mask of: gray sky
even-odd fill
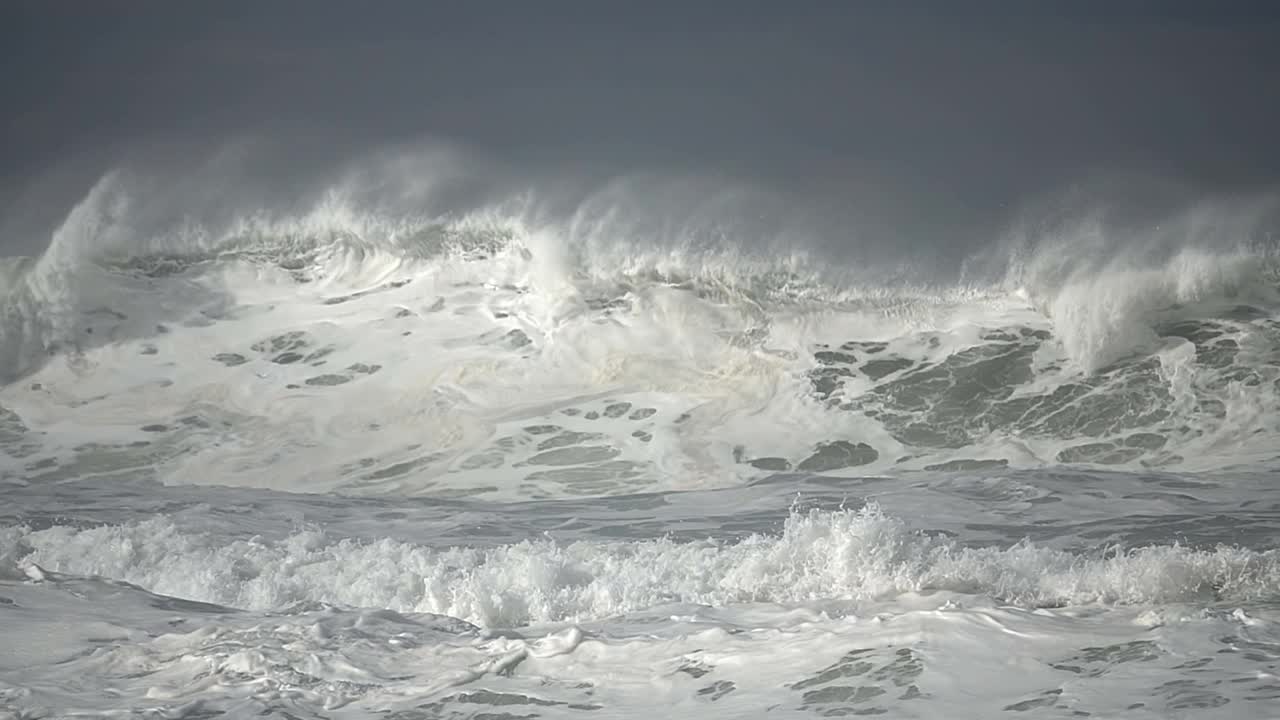
[[[792,192],[839,198],[872,188],[905,217],[931,216],[942,222],[988,219],[1027,196],[1100,173],[1135,173],[1212,190],[1251,187],[1280,180],[1280,3],[1226,1],[1076,2],[575,2],[175,2],[26,0],[6,2],[1,10],[0,214],[59,215],[57,193],[30,190],[34,177],[79,196],[91,177],[144,144],[207,142],[244,134],[288,139],[316,161],[426,134],[466,143],[508,162],[550,172],[611,174],[642,170],[706,172],[744,177]]]

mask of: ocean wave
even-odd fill
[[[123,416],[139,415],[138,428],[108,432],[92,448],[162,440],[158,457],[194,457],[162,472],[167,482],[258,483],[301,489],[469,492],[467,482],[497,492],[552,483],[560,493],[627,492],[666,487],[663,482],[736,482],[769,471],[851,472],[1050,463],[1162,466],[1271,457],[1280,400],[1280,368],[1271,359],[1280,343],[1275,248],[1256,233],[1270,206],[1219,205],[1187,211],[1141,233],[1093,220],[1042,228],[1043,237],[1002,249],[1001,271],[941,277],[909,266],[834,262],[785,221],[758,217],[752,193],[712,192],[700,198],[650,184],[651,198],[622,182],[554,211],[526,191],[456,211],[429,202],[432,192],[360,176],[318,192],[312,202],[273,210],[218,201],[207,211],[191,187],[146,198],[128,175],[110,175],[72,211],[41,258],[5,262],[0,327],[0,378],[10,383],[4,407],[26,419],[69,413],[85,426]],[[641,426],[567,426],[562,416],[585,418],[627,402],[661,415]],[[323,468],[297,466],[298,479],[266,460],[318,445],[334,449]],[[14,383],[52,363],[58,394]],[[148,378],[153,411],[114,396]],[[404,429],[371,447],[351,434],[360,426]],[[82,440],[46,449],[61,465]],[[202,431],[247,419],[254,421],[215,437]],[[245,433],[266,426],[272,448]],[[247,381],[257,389],[242,399],[231,388]],[[210,407],[209,380],[224,387]],[[551,428],[547,439],[523,428]]]
[[[754,536],[735,543],[669,541],[556,543],[539,539],[495,548],[432,548],[396,541],[329,538],[322,531],[300,531],[278,542],[256,538],[231,542],[182,531],[165,518],[86,529],[56,526],[41,530],[6,528],[0,557],[8,562],[79,575],[97,575],[129,582],[163,594],[246,609],[278,609],[303,602],[445,614],[488,627],[568,620],[580,622],[634,612],[669,603],[724,605],[760,602],[784,604],[832,600],[885,600],[904,593],[953,592],[987,596],[1001,602],[1034,607],[1092,604],[1146,604],[1274,601],[1280,597],[1280,553],[1224,546],[1201,550],[1177,545],[1102,549],[1087,554],[1052,549],[1025,542],[1009,547],[966,547],[944,537],[912,532],[873,505],[861,510],[791,514],[780,536]]]
[[[1276,306],[1275,194],[1192,205],[1135,225],[1091,209],[1038,224],[1020,218],[1009,232],[975,251],[958,272],[942,272],[911,252],[875,261],[858,249],[874,244],[857,226],[797,220],[806,210],[751,188],[657,178],[622,179],[567,202],[554,191],[512,190],[483,202],[447,204],[457,171],[410,163],[417,176],[399,164],[363,167],[277,207],[226,188],[239,182],[223,170],[178,182],[121,171],[105,175],[63,221],[36,265],[21,275],[32,287],[74,283],[76,273],[96,266],[153,277],[207,271],[218,264],[242,261],[288,269],[301,281],[365,282],[369,266],[413,272],[417,263],[457,258],[492,259],[509,252],[572,285],[659,282],[738,291],[748,301],[809,299],[816,303],[889,302],[898,297],[945,303],[977,296],[1011,296],[1053,317],[1085,363],[1097,363],[1105,354],[1079,325],[1097,326],[1109,317],[1121,322],[1180,305],[1236,298]],[[23,285],[6,271],[0,289]]]

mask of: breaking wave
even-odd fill
[[[1026,542],[1009,547],[966,547],[944,537],[910,531],[872,505],[859,510],[791,514],[780,536],[755,535],[737,542],[652,540],[614,543],[530,541],[490,548],[433,548],[391,540],[330,539],[321,531],[302,531],[275,542],[256,538],[227,542],[183,531],[163,517],[125,525],[80,529],[60,525],[37,531],[12,527],[4,530],[0,556],[8,562],[76,575],[100,575],[137,584],[155,592],[243,609],[271,610],[316,603],[445,614],[485,626],[506,627],[542,622],[598,620],[672,603],[721,606],[758,602],[784,604],[839,600],[886,600],[905,593],[951,592],[986,596],[1001,602],[1038,607],[1096,603],[1133,605],[1215,601],[1234,603],[1273,602],[1280,598],[1280,553],[1223,546],[1206,550],[1174,545],[1131,548],[1109,547],[1086,553],[1057,550]]]
[[[104,178],[68,217],[42,257],[6,260],[0,275],[0,375],[6,379],[4,449],[54,477],[93,468],[148,472],[168,483],[263,485],[288,490],[443,494],[588,495],[738,483],[766,472],[850,473],[1064,463],[1195,467],[1272,461],[1280,422],[1280,325],[1275,247],[1265,230],[1276,205],[1268,199],[1202,204],[1138,223],[1094,212],[1018,229],[948,274],[904,256],[892,264],[859,256],[855,227],[844,250],[756,191],[652,182],[619,182],[569,203],[519,191],[448,206],[448,178],[410,183],[399,167],[373,179],[367,170],[280,210],[215,196],[200,187],[162,191],[121,173]],[[60,415],[101,429],[97,442],[59,442],[49,428]],[[117,392],[146,386],[145,408]],[[138,416],[136,428],[120,427],[120,414]]]

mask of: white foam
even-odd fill
[[[578,717],[590,708],[619,717],[650,717],[656,705],[672,716],[743,717],[766,707],[800,716],[856,710],[901,717],[980,718],[1022,709],[1053,718],[1081,711],[1101,716],[1166,717],[1193,709],[1197,717],[1266,718],[1272,711],[1278,676],[1268,668],[1280,658],[1280,618],[1274,613],[1280,570],[1276,553],[1227,548],[1200,551],[1171,546],[1087,556],[1028,545],[963,549],[943,539],[914,534],[874,510],[794,514],[779,537],[758,536],[737,543],[581,542],[562,545],[541,541],[486,549],[432,548],[388,540],[342,540],[312,530],[278,540],[225,538],[183,531],[165,518],[98,528],[1,529],[0,557],[44,569],[38,583],[0,575],[0,675],[0,707],[12,717],[132,712],[178,717],[205,713],[288,712],[353,718],[398,711],[436,714],[535,709],[547,718]],[[117,582],[77,577],[95,572],[180,596],[256,609],[241,611],[156,595]],[[1017,607],[1009,603],[1084,603],[1056,609]],[[317,603],[353,604],[364,608],[317,607]],[[481,631],[457,616],[495,628]]]
[[[652,541],[609,543],[532,541],[489,549],[432,548],[388,540],[362,541],[329,537],[315,531],[296,533],[277,543],[254,538],[230,543],[182,531],[165,519],[80,530],[63,526],[8,535],[4,554],[60,572],[128,580],[156,592],[248,609],[273,609],[307,601],[445,614],[487,626],[508,626],[564,620],[583,621],[630,613],[672,602],[721,606],[750,602],[790,604],[824,600],[877,601],[909,593],[948,591],[983,595],[1026,606],[1200,602],[1218,599],[1230,602],[1273,601],[1280,595],[1280,553],[1229,547],[1199,550],[1174,545],[1108,550],[1086,555],[1021,543],[1011,547],[966,548],[944,538],[912,533],[873,507],[859,511],[815,512],[790,516],[781,537],[755,536],[737,543]]]

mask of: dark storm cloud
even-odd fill
[[[1136,172],[1218,189],[1264,183],[1280,177],[1280,81],[1280,13],[1269,3],[1091,2],[778,3],[753,1],[688,3],[440,2],[9,3],[3,12],[3,152],[0,171],[10,210],[25,180],[63,165],[91,175],[140,143],[207,141],[247,133],[302,142],[317,157],[427,134],[467,143],[516,164],[602,173],[667,168],[745,176],[803,193],[869,192],[911,214],[963,219],[986,216],[1026,195],[1097,172]]]

